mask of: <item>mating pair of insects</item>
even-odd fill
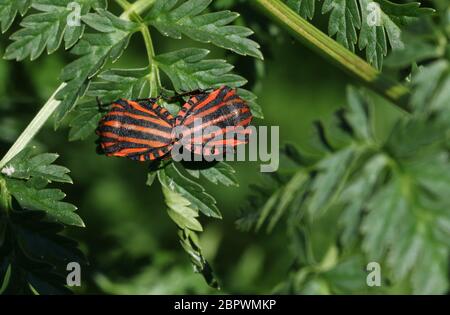
[[[185,130],[181,136],[192,139],[187,149],[193,153],[205,156],[203,149],[206,145],[223,148],[223,150],[234,149],[237,145],[247,143],[247,136],[244,141],[234,138],[226,137],[228,130],[233,129],[243,130],[249,126],[253,117],[247,103],[237,95],[237,90],[226,86],[210,91],[197,91],[181,94],[177,96],[189,96],[189,100],[182,106],[178,114],[174,117],[169,111],[158,104],[159,98],[132,100],[121,99],[112,103],[108,111],[102,118],[96,131],[99,138],[99,150],[107,156],[127,157],[133,160],[144,161],[153,161],[168,158],[174,146],[180,139],[180,135],[175,132],[176,127],[181,127]],[[217,127],[216,131],[205,135],[202,131],[211,126]],[[219,134],[225,135],[221,140],[215,140]],[[196,138],[200,131],[201,137],[197,139]],[[202,122],[198,126],[198,121]]]

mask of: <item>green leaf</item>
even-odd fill
[[[397,4],[384,0],[380,0],[375,3],[370,0],[359,0],[361,8],[362,24],[359,40],[359,49],[366,49],[366,59],[378,69],[382,68],[383,59],[387,54],[388,45],[386,40],[389,40],[389,45],[394,50],[399,50],[404,48],[404,44],[402,40],[402,25],[417,17],[430,14],[433,10],[420,8],[420,3],[416,2],[405,4]]]
[[[430,242],[423,244],[421,259],[418,260],[411,277],[414,293],[423,295],[428,294],[445,294],[448,290],[449,285],[445,277],[448,277],[448,246],[446,247],[439,244],[433,244],[433,240],[428,241]]]
[[[355,137],[358,139],[368,142],[374,139],[372,121],[369,110],[370,107],[367,98],[365,98],[362,92],[350,86],[347,90],[347,98],[349,107],[349,111],[346,113],[345,117],[351,127]]]
[[[146,185],[150,187],[152,186],[157,176],[157,172],[155,171],[151,172],[150,171],[147,175],[147,178]]]
[[[172,162],[163,170],[158,171],[158,176],[162,185],[171,191],[179,194],[190,202],[192,208],[200,211],[207,216],[217,218],[221,218],[220,212],[216,205],[216,201],[213,197],[206,193],[203,187],[193,181],[182,175]]]
[[[403,4],[399,4],[384,0],[324,0],[322,7],[322,14],[330,14],[328,29],[328,33],[331,37],[336,36],[336,40],[345,47],[353,52],[356,44],[358,43],[358,49],[366,51],[366,60],[378,69],[382,68],[383,60],[388,51],[388,42],[393,51],[404,49],[404,45],[402,38],[403,26],[416,20],[417,18],[434,13],[434,10],[429,8],[421,8],[420,2],[414,2]],[[303,17],[311,19],[314,17],[315,5],[316,0],[285,0],[286,4],[292,9]]]
[[[109,103],[121,98],[132,99],[136,99],[145,97],[145,92],[148,87],[148,83],[147,76],[149,72],[148,67],[136,69],[113,69],[107,70],[99,74],[96,79],[90,85],[86,95],[88,100],[80,104],[75,108],[70,125],[69,141],[83,140],[93,134],[98,125],[99,120],[102,114],[99,111],[97,101],[89,98],[98,98],[103,103]]]
[[[262,54],[257,43],[247,38],[254,33],[250,29],[242,26],[228,25],[232,22],[240,15],[229,11],[224,11],[200,14],[210,6],[211,0],[192,0],[182,1],[180,5],[178,0],[157,0],[144,20],[157,28],[163,35],[178,39],[184,34],[194,40],[206,43],[211,43],[222,48],[228,49],[242,55],[248,55],[263,59]]]
[[[401,39],[401,30],[389,17],[384,14],[379,6],[373,6],[374,2],[367,0],[360,0],[362,7],[361,12],[363,21],[359,41],[359,49],[366,49],[366,60],[378,69],[381,69],[383,58],[387,55],[388,49],[386,34],[388,35],[391,43],[395,48],[400,49],[404,48]],[[369,11],[370,5],[372,5],[372,11]]]
[[[27,11],[31,5],[32,0],[4,0],[0,2],[0,15],[1,29],[2,33],[5,33],[13,23],[18,12],[23,16]]]
[[[379,154],[370,158],[359,172],[360,175],[351,181],[349,183],[344,190],[340,199],[344,204],[344,210],[341,215],[339,222],[343,229],[342,231],[341,238],[343,244],[348,245],[356,241],[359,235],[359,229],[361,217],[361,212],[363,211],[368,199],[371,197],[375,188],[383,174],[383,172],[389,162],[387,158],[383,155]]]
[[[99,98],[102,103],[108,103],[116,100],[120,98],[133,99],[141,98],[145,96],[145,92],[148,87],[148,83],[147,76],[149,72],[148,67],[136,69],[113,69],[107,70],[99,74],[96,80],[91,83],[85,97]],[[69,135],[69,141],[83,140],[92,135],[97,127],[101,114],[98,108],[97,100],[90,99],[78,105],[74,112],[70,125],[71,129]]]
[[[281,225],[280,215],[289,211],[283,226],[294,245],[300,244],[296,231],[303,228],[310,234],[309,238],[316,243],[310,247],[335,246],[336,238],[324,235],[323,231],[336,231],[336,223],[339,224],[342,255],[335,255],[333,267],[314,264],[314,259],[310,259],[307,266],[304,257],[300,255],[291,277],[282,284],[284,293],[301,292],[343,293],[347,291],[364,290],[364,284],[351,275],[348,267],[334,268],[346,263],[346,258],[356,253],[364,254],[366,260],[379,262],[383,267],[384,288],[379,292],[410,292],[416,294],[442,294],[448,291],[448,258],[450,246],[450,202],[447,194],[450,189],[450,173],[448,149],[448,110],[438,106],[431,114],[427,112],[399,118],[391,128],[389,138],[375,141],[374,119],[372,103],[362,91],[350,88],[347,95],[350,107],[339,113],[341,132],[347,133],[349,139],[336,149],[336,145],[329,138],[335,137],[336,130],[330,131],[319,124],[315,141],[322,147],[321,154],[313,158],[306,158],[308,154],[301,154],[289,147],[285,151],[286,155],[293,163],[270,176],[276,185],[265,184],[257,187],[259,194],[250,196],[248,208],[255,209],[239,221],[239,225],[247,230],[256,223],[258,227],[270,219]],[[433,103],[446,77],[447,65],[431,63],[429,67],[437,67],[414,84],[426,85],[420,93],[422,99]],[[305,245],[295,249],[305,252]],[[304,174],[309,180],[302,182]],[[307,220],[302,220],[302,215],[307,215]]]
[[[134,23],[123,20],[102,9],[98,9],[96,14],[91,13],[87,14],[82,18],[84,22],[101,33],[96,34],[94,33],[85,34],[81,40],[73,47],[72,52],[80,57],[63,68],[61,79],[66,82],[66,86],[57,93],[56,98],[61,101],[56,114],[56,126],[58,126],[65,117],[73,108],[80,97],[84,95],[89,85],[90,81],[104,65],[108,61],[116,61],[127,46],[131,35],[138,30],[138,26]]]
[[[367,288],[367,284],[365,280],[367,275],[364,271],[365,262],[363,257],[359,256],[352,256],[339,262],[334,268],[330,270],[323,273],[322,277],[326,279],[335,294],[356,294],[365,292]]]
[[[348,49],[354,52],[354,46],[358,41],[357,31],[361,26],[361,18],[357,2],[356,0],[325,0],[323,4],[322,11],[323,14],[331,12],[329,21],[328,32],[330,36],[336,36],[338,42]]]
[[[259,214],[258,219],[256,223],[256,230],[259,230],[268,218],[279,199],[281,191],[282,190],[278,189],[272,194],[269,197],[262,207]]]
[[[79,106],[73,111],[73,117],[69,124],[70,128],[69,137],[69,141],[83,140],[94,134],[94,132],[98,125],[100,119],[102,115],[98,110],[98,105],[92,101],[77,105]]]
[[[70,262],[76,262],[80,264],[85,264],[86,260],[81,252],[77,247],[77,243],[72,240],[55,233],[62,231],[62,225],[51,223],[43,223],[37,224],[33,222],[23,220],[20,224],[15,223],[14,228],[15,236],[22,251],[31,259],[44,262],[55,265],[62,264],[66,264]]]
[[[261,209],[260,215],[256,225],[256,230],[259,230],[265,222],[271,215],[267,228],[267,232],[271,232],[282,216],[293,202],[297,201],[296,196],[302,196],[304,192],[303,188],[309,178],[309,174],[303,170],[300,170],[291,177],[289,181],[276,191],[270,197]]]
[[[196,170],[186,169],[191,175],[197,178],[200,178],[200,175],[207,179],[209,181],[215,184],[222,184],[225,186],[239,186],[235,175],[235,170],[228,164],[224,162],[219,162],[212,167],[205,169]]]
[[[304,18],[312,19],[314,17],[315,9],[315,4],[316,0],[285,0],[286,4],[297,13]]]
[[[207,89],[213,87],[219,87],[223,85],[234,87],[245,85],[248,82],[241,76],[229,73],[234,67],[223,60],[217,59],[203,60],[209,53],[207,49],[188,48],[160,55],[155,57],[156,64],[168,75],[174,87],[177,92],[190,91],[201,89]]]
[[[9,294],[67,294],[71,292],[66,288],[67,264],[70,262],[77,262],[82,266],[86,265],[86,260],[83,254],[77,247],[77,243],[61,235],[62,225],[45,221],[45,213],[40,211],[28,211],[12,209],[8,217],[1,220],[5,225],[8,232],[4,243],[0,244],[0,286],[0,293]]]
[[[428,155],[418,160],[409,161],[402,164],[409,174],[414,174],[417,184],[426,192],[421,199],[424,202],[426,202],[428,207],[436,209],[444,209],[448,208],[449,198],[439,198],[439,196],[445,196],[449,188],[450,190],[450,173],[446,165],[449,163],[447,154],[442,152],[432,153],[430,152]],[[440,229],[446,227],[440,224],[436,226],[436,232]],[[447,218],[444,215],[442,218],[444,223]]]
[[[387,263],[393,271],[392,275],[396,281],[405,277],[412,271],[411,276],[414,293],[419,294],[441,294],[447,291],[447,269],[448,245],[437,239],[434,232],[436,224],[436,213],[431,209],[424,208],[422,204],[418,203],[416,198],[421,192],[415,188],[413,183],[405,178],[397,177],[379,191],[372,199],[368,207],[370,211],[364,220],[362,227],[364,235],[363,247],[371,259],[379,260],[387,253]],[[448,239],[450,233],[446,230]],[[430,262],[434,267],[430,268]]]
[[[268,225],[267,230],[268,232],[272,231],[275,226],[291,204],[299,201],[295,198],[298,196],[302,196],[305,191],[304,187],[309,179],[309,175],[305,171],[301,170],[293,176],[280,192],[280,196],[279,197],[272,217]]]
[[[237,179],[235,175],[235,170],[228,164],[224,162],[220,162],[213,167],[208,169],[200,170],[200,174],[204,176],[206,179],[215,184],[219,183],[225,186],[239,186]]]
[[[24,181],[12,179],[7,179],[7,186],[9,191],[23,208],[31,210],[40,210],[45,211],[48,216],[53,219],[64,224],[84,227],[84,224],[81,218],[74,212],[77,208],[72,204],[60,201],[66,196],[60,189],[46,189],[38,190],[32,187],[29,187]]]
[[[180,194],[174,192],[167,187],[163,185],[162,189],[165,197],[165,201],[168,208],[168,213],[172,220],[178,225],[180,229],[188,229],[194,231],[202,231],[203,229],[200,223],[196,218],[199,216],[198,211],[199,210],[188,207],[192,204]]]
[[[63,39],[64,39],[66,49],[71,47],[82,37],[85,27],[80,21],[80,25],[70,25],[68,21],[71,15],[75,14],[71,6],[75,4],[79,7],[80,16],[86,14],[93,8],[99,8],[99,3],[95,0],[84,1],[63,0],[58,1],[50,0],[33,0],[33,8],[43,13],[31,14],[24,18],[20,24],[22,28],[10,37],[14,42],[7,47],[4,58],[9,59],[15,59],[19,61],[29,57],[31,61],[37,59],[46,48],[49,55],[58,49]]]
[[[11,277],[11,265],[9,264],[10,263],[6,261],[1,265],[0,266],[0,283],[1,285],[0,290],[0,294],[3,295],[8,287],[10,283]]]
[[[19,179],[29,179],[32,177],[38,177],[43,178],[48,182],[56,181],[57,182],[72,183],[71,178],[67,175],[70,171],[66,168],[61,166],[52,164],[59,156],[56,154],[46,153],[33,156],[33,148],[26,148],[15,157],[6,167],[14,171],[8,177]]]
[[[432,153],[437,154],[442,150],[441,146],[448,138],[448,116],[443,115],[441,116],[433,116],[429,117],[419,116],[408,119],[400,119],[395,126],[385,144],[385,148],[394,160],[399,161],[406,161]]]
[[[190,230],[185,229],[179,231],[180,242],[185,251],[189,254],[191,262],[194,267],[196,272],[200,273],[204,278],[208,285],[214,288],[219,289],[220,287],[218,281],[215,276],[209,264],[202,254],[198,239],[196,234]]]
[[[324,214],[333,203],[341,191],[345,184],[350,171],[350,168],[357,154],[352,148],[346,148],[324,158],[318,163],[317,168],[318,173],[311,189],[311,195],[308,207],[308,212],[312,215],[316,217]]]
[[[74,213],[76,207],[69,203],[60,201],[66,196],[60,189],[44,189],[50,181],[71,182],[67,168],[52,164],[59,155],[47,153],[34,155],[33,148],[27,148],[14,157],[1,171],[6,177],[0,177],[0,184],[2,208],[0,214],[0,292],[8,294],[66,294],[71,292],[66,287],[67,265],[70,261],[85,265],[86,261],[83,255],[77,248],[77,243],[60,235],[64,226],[55,222],[84,227],[84,223],[78,215]]]
[[[413,76],[412,83],[414,88],[412,93],[411,103],[415,110],[419,112],[432,112],[442,110],[448,114],[448,101],[450,97],[450,69],[448,61],[444,60],[438,60],[425,67],[420,68],[418,72]]]
[[[438,38],[429,37],[431,30],[426,32],[425,34],[417,34],[414,29],[410,32],[402,32],[402,40],[404,43],[404,48],[392,51],[387,58],[384,63],[387,67],[397,69],[408,67],[414,64],[429,60],[435,59],[444,55],[445,51],[445,47],[442,45],[436,45],[434,40],[438,41]]]
[[[216,208],[214,199],[205,193],[203,188],[199,185],[185,177],[178,171],[178,170],[172,163],[157,172],[161,184],[166,204],[168,207],[168,213],[172,220],[177,224],[180,229],[179,234],[180,242],[184,249],[188,254],[196,272],[201,273],[209,285],[215,288],[219,287],[216,279],[213,274],[212,270],[202,253],[195,231],[202,231],[203,229],[200,223],[197,219],[200,210],[206,215],[220,218],[220,214]]]
[[[130,69],[110,69],[103,72],[98,75],[96,80],[92,82],[86,94],[88,96],[95,97],[99,97],[102,102],[106,103],[114,101],[120,98],[133,99],[142,98],[149,95],[145,95],[145,90],[149,88],[147,76],[149,75],[149,67],[144,68]]]
[[[262,119],[264,119],[264,116],[263,111],[259,104],[256,102],[257,98],[257,96],[253,93],[247,90],[240,88],[239,88],[237,93],[240,96],[247,102],[254,117]]]

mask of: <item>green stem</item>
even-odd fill
[[[121,18],[126,19],[131,19],[140,24],[141,26],[141,32],[145,44],[150,71],[148,77],[150,88],[150,97],[155,97],[159,94],[159,90],[161,87],[160,75],[158,66],[154,62],[155,52],[149,28],[143,21],[139,13],[141,13],[153,5],[156,0],[140,0],[132,4],[131,4],[126,0],[115,0],[124,10],[123,15],[122,13]]]
[[[22,151],[38,132],[53,113],[57,109],[61,102],[55,99],[56,94],[67,84],[62,83],[48,100],[26,128],[4,156],[0,162],[0,169],[4,167],[11,159],[21,151]]]
[[[8,212],[12,207],[12,199],[6,185],[5,179],[4,179],[0,177],[0,219],[2,215],[2,211],[7,214]]]
[[[138,15],[139,15],[145,11],[149,8],[152,7],[156,0],[139,0],[135,2],[132,4],[129,3],[125,0],[116,0],[117,2],[124,10],[123,15],[122,13],[121,18],[129,19],[129,15],[130,16],[134,13]],[[126,3],[126,7],[122,6]]]
[[[149,79],[150,87],[150,97],[156,97],[158,96],[161,85],[159,69],[154,61],[155,53],[151,36],[149,29],[145,24],[142,24],[141,31],[144,41],[146,47],[148,60],[150,69]]]
[[[408,104],[410,93],[409,89],[403,85],[382,74],[364,60],[341,45],[298,15],[280,0],[255,0],[255,2],[262,10],[266,14],[275,20],[294,35],[302,42],[330,61],[361,81],[364,85],[380,94],[391,101],[396,106],[408,112],[412,111]]]
[[[131,5],[128,1],[124,0],[116,0],[116,3],[124,10],[123,15],[131,6]]]

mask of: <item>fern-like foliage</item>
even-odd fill
[[[386,139],[380,139],[373,127],[375,121],[371,98],[361,91],[353,88],[348,89],[348,109],[338,112],[333,124],[316,123],[312,138],[316,152],[313,156],[290,146],[285,146],[283,169],[268,176],[264,185],[254,187],[255,192],[239,224],[240,228],[274,231],[278,225],[284,225],[295,259],[289,278],[276,288],[277,292],[300,293],[345,293],[366,292],[364,265],[367,261],[381,262],[388,293],[397,286],[414,293],[445,293],[448,288],[448,270],[450,219],[448,194],[450,180],[448,151],[450,78],[447,19],[442,18],[439,25],[427,17],[433,10],[421,8],[420,2],[404,1],[400,4],[385,0],[286,0],[287,5],[306,19],[313,19],[319,6],[322,14],[329,15],[328,33],[349,50],[364,50],[368,61],[380,70],[389,47],[393,49],[387,64],[412,69],[407,81],[413,91],[410,103],[414,111],[413,115],[399,118]],[[62,87],[56,95],[59,104],[55,117],[56,127],[65,121],[70,125],[69,140],[83,140],[92,136],[101,116],[95,98],[107,103],[120,98],[140,98],[225,85],[237,87],[240,95],[249,102],[254,116],[262,119],[262,111],[256,102],[256,96],[243,88],[248,80],[232,72],[233,66],[225,60],[208,58],[209,51],[203,46],[208,43],[244,56],[263,57],[258,44],[250,38],[253,32],[245,26],[234,24],[239,14],[226,10],[214,12],[213,0],[154,0],[141,12],[127,12],[120,16],[108,12],[105,0],[2,0],[0,4],[0,26],[5,33],[19,16],[23,16],[3,57],[16,60],[36,59],[46,50],[50,55],[63,45],[76,57],[61,72]],[[0,293],[68,293],[65,286],[66,264],[71,261],[85,263],[77,244],[61,235],[64,226],[85,226],[74,205],[63,201],[65,195],[61,190],[48,186],[51,182],[71,183],[68,169],[54,164],[56,154],[37,154],[27,148],[1,168],[0,180]],[[182,163],[162,162],[147,173],[147,186],[160,182],[168,216],[178,228],[179,241],[197,272],[201,273],[209,285],[218,288],[219,283],[202,251],[197,234],[202,231],[201,216],[220,219],[222,215],[215,200],[198,181],[204,178],[214,185],[237,186],[233,168],[224,162],[199,168]],[[117,69],[110,66],[126,51],[130,39],[138,33],[143,34],[149,60],[135,69]],[[186,47],[175,51],[159,51],[159,47],[153,47],[150,29],[172,39],[189,38],[203,47]],[[315,254],[317,238],[336,235],[325,253]],[[79,4],[82,25],[72,27],[66,22],[73,11],[71,4]],[[418,21],[430,31],[419,35],[413,27]],[[181,105],[159,102],[175,114]],[[335,228],[323,230],[319,222],[330,220]]]
[[[404,46],[396,50],[387,58],[387,65],[393,70],[401,69],[405,73],[410,73],[406,80],[412,91],[410,102],[414,114],[400,117],[390,129],[387,137],[382,137],[376,127],[372,97],[363,91],[350,87],[347,94],[348,106],[336,114],[334,122],[325,126],[321,123],[315,124],[313,142],[317,154],[305,153],[288,144],[284,149],[284,166],[275,174],[271,174],[262,185],[257,185],[238,224],[244,230],[265,228],[269,232],[274,232],[275,226],[283,224],[295,259],[290,277],[275,289],[279,292],[290,293],[385,293],[406,292],[418,294],[432,293],[439,294],[448,292],[449,284],[448,278],[450,221],[448,190],[449,162],[449,82],[448,47],[442,44],[449,37],[445,30],[449,23],[438,23],[428,18],[423,18],[404,29],[402,39]],[[381,289],[369,288],[364,281],[366,274],[361,272],[370,261],[381,264],[383,276]],[[317,253],[314,248],[323,247],[325,237],[329,248],[325,253]],[[309,1],[300,2],[304,11]]]
[[[46,48],[48,54],[52,53],[57,50],[63,41],[65,49],[68,49],[74,45],[83,34],[85,27],[84,25],[71,25],[67,22],[72,11],[73,4],[79,5],[81,15],[88,13],[93,8],[106,8],[106,1],[99,0],[85,1],[76,1],[66,0],[62,1],[40,0],[33,0],[32,7],[42,13],[37,13],[31,14],[24,18],[21,23],[22,29],[14,33],[11,38],[14,42],[7,47],[4,58],[9,59],[22,60],[28,57],[33,60],[39,57]]]
[[[33,149],[25,149],[3,168],[0,178],[0,287],[0,293],[11,294],[55,294],[70,293],[69,289],[65,286],[67,274],[67,263],[75,262],[85,266],[86,262],[83,254],[77,247],[77,243],[60,234],[65,225],[84,226],[83,220],[75,213],[76,207],[69,203],[61,201],[66,195],[60,190],[53,188],[45,188],[51,182],[71,183],[67,168],[52,164],[57,158],[57,154],[35,154]]]
[[[67,118],[70,127],[69,140],[81,140],[93,135],[101,114],[94,99],[99,98],[105,103],[121,98],[145,98],[161,93],[169,93],[216,87],[226,85],[239,88],[239,94],[248,101],[255,117],[262,117],[262,112],[256,101],[256,95],[242,88],[248,81],[244,78],[231,72],[234,67],[224,60],[206,58],[210,51],[204,49],[187,47],[177,51],[161,52],[148,47],[152,43],[146,42],[149,58],[148,63],[137,69],[104,69],[105,65],[113,63],[124,53],[132,36],[141,32],[147,32],[143,39],[151,41],[148,28],[154,28],[164,35],[178,40],[184,35],[198,42],[209,43],[236,53],[262,59],[262,54],[257,43],[248,37],[254,33],[245,26],[231,24],[238,18],[239,14],[227,10],[215,12],[208,11],[212,0],[157,0],[144,11],[120,17],[106,10],[106,0],[78,0],[74,2],[66,0],[35,0],[31,1],[8,1],[0,6],[0,16],[3,31],[8,29],[18,12],[22,14],[29,13],[20,24],[20,29],[11,36],[12,42],[6,50],[5,58],[18,60],[38,58],[46,48],[48,54],[57,50],[64,40],[64,45],[77,58],[62,69],[60,80],[65,83],[55,96],[60,102],[55,115],[55,123],[58,128]],[[160,170],[149,173],[147,184],[152,184],[154,179],[158,178],[166,201],[168,214],[180,230],[180,242],[190,257],[195,269],[202,274],[210,285],[217,287],[218,283],[202,253],[195,233],[203,230],[197,218],[200,213],[213,218],[221,218],[221,214],[213,197],[205,192],[204,188],[195,181],[202,175],[215,184],[234,185],[233,168],[221,162],[215,167],[199,170],[186,168],[182,165],[162,165]],[[23,208],[45,210],[48,216],[67,224],[81,225],[82,221],[73,211],[74,207],[61,201],[63,194],[58,190],[25,184],[22,180],[8,179],[8,192],[14,196]],[[73,4],[79,4],[81,26],[68,26],[67,19],[72,15]],[[162,86],[160,76],[162,71],[169,79],[172,86]],[[178,110],[180,104],[161,104],[174,112]],[[35,162],[45,163],[51,161],[50,157],[46,155],[47,160]],[[24,156],[18,156],[17,163],[24,160]]]
[[[65,67],[62,72],[61,78],[67,85],[60,91],[56,97],[62,101],[56,116],[57,122],[62,120],[74,107],[79,97],[84,95],[90,80],[103,66],[108,61],[114,62],[119,58],[127,46],[131,36],[137,29],[138,25],[132,22],[124,21],[115,16],[107,11],[99,9],[96,13],[89,13],[83,17],[82,21],[100,33],[85,34],[80,42],[70,51],[80,57]]]
[[[153,7],[145,19],[147,21],[158,29],[163,35],[178,39],[183,34],[197,41],[211,43],[215,45],[235,52],[240,54],[253,56],[262,59],[262,54],[257,43],[247,37],[253,34],[250,29],[242,26],[228,25],[232,22],[240,15],[229,11],[224,11],[201,14],[211,4],[212,0],[198,0],[184,1],[181,5],[179,0],[169,0],[167,1],[158,1]]]
[[[405,46],[403,49],[396,50],[387,60],[387,66],[392,69],[403,69],[412,67],[412,74],[407,78],[412,90],[411,104],[415,111],[422,114],[427,114],[440,113],[448,118],[449,112],[449,105],[450,70],[448,56],[449,51],[448,46],[444,43],[448,40],[449,34],[445,32],[445,28],[448,27],[448,23],[438,23],[431,19],[421,20],[417,25],[413,25],[405,30],[403,35]]]
[[[336,124],[325,127],[319,123],[316,128],[315,147],[322,154],[311,156],[290,146],[285,147],[286,167],[270,177],[269,182],[256,189],[251,208],[260,210],[246,213],[238,222],[243,229],[260,228],[265,225],[270,231],[284,217],[297,260],[291,277],[278,288],[282,292],[322,293],[375,292],[360,281],[364,276],[354,271],[362,269],[369,260],[381,263],[384,275],[382,292],[408,292],[420,294],[448,292],[448,280],[450,220],[448,191],[449,187],[449,163],[448,144],[450,71],[448,57],[448,47],[442,44],[448,40],[447,23],[437,23],[428,17],[412,24],[403,31],[404,47],[393,52],[385,64],[393,70],[411,71],[407,81],[412,90],[410,102],[414,112],[411,116],[401,118],[395,123],[386,139],[380,140],[375,129],[371,98],[351,87],[348,92],[348,107],[337,115]],[[329,232],[320,228],[327,217],[335,220],[339,232],[326,255],[318,262],[312,252],[315,244],[314,235]]]
[[[448,287],[447,272],[449,248],[448,238],[450,234],[448,223],[450,219],[447,192],[449,188],[448,122],[450,117],[440,107],[411,118],[401,118],[395,125],[386,140],[380,141],[373,129],[373,119],[370,98],[352,87],[348,92],[348,109],[336,116],[336,123],[328,128],[319,123],[316,127],[316,139],[320,139],[320,145],[315,145],[321,153],[319,158],[303,154],[291,146],[285,147],[286,166],[269,179],[269,183],[256,190],[259,202],[254,205],[257,211],[243,216],[238,223],[244,228],[262,228],[265,224],[270,232],[284,216],[291,237],[306,237],[313,234],[313,224],[327,216],[336,217],[342,251],[330,248],[331,261],[327,268],[320,268],[321,262],[299,256],[299,264],[310,265],[314,272],[293,287],[296,292],[308,292],[311,282],[324,277],[337,276],[334,269],[357,257],[378,262],[383,266],[387,282],[396,285],[404,282],[413,293],[445,293]],[[424,89],[431,84],[420,79],[431,70],[425,69],[412,80],[425,83],[416,90]],[[441,97],[438,89],[428,94],[433,104]],[[348,290],[364,292],[364,284],[359,286],[355,286]],[[328,279],[327,284],[332,291],[336,281]],[[306,252],[307,248],[302,248],[295,253]],[[348,292],[336,288],[335,292]],[[285,291],[291,288],[286,282]],[[300,268],[297,273],[306,271]],[[269,194],[269,198],[260,198]]]
[[[348,49],[354,51],[356,46],[361,50],[365,50],[366,60],[380,70],[383,64],[383,59],[387,55],[389,46],[394,50],[402,49],[404,46],[401,35],[403,27],[419,17],[433,13],[433,9],[422,8],[420,2],[413,2],[404,4],[400,4],[385,0],[322,0],[322,14],[329,14],[329,21],[328,32],[330,36],[334,36],[338,42]],[[285,0],[286,4],[298,13],[304,18],[313,19],[316,8],[321,1],[315,0]]]
[[[0,13],[1,29],[3,33],[7,31],[14,21],[18,13],[23,16],[31,6],[31,0],[5,0],[0,3]]]

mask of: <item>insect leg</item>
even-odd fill
[[[108,106],[109,106],[114,103],[113,102],[109,103],[102,103],[99,97],[97,96],[96,95],[97,107],[98,105],[98,110],[100,113],[107,112],[108,110]]]
[[[157,98],[147,98],[133,99],[133,101],[138,102],[150,102],[154,103],[158,101],[163,97],[160,96],[155,97]]]
[[[194,96],[196,95],[208,93],[208,91],[212,91],[213,89],[209,88],[211,89],[198,89],[191,91],[179,93],[175,92],[175,95],[173,96],[168,97],[164,97],[164,100],[168,101],[166,102],[171,102],[177,99],[181,98],[185,96]]]

